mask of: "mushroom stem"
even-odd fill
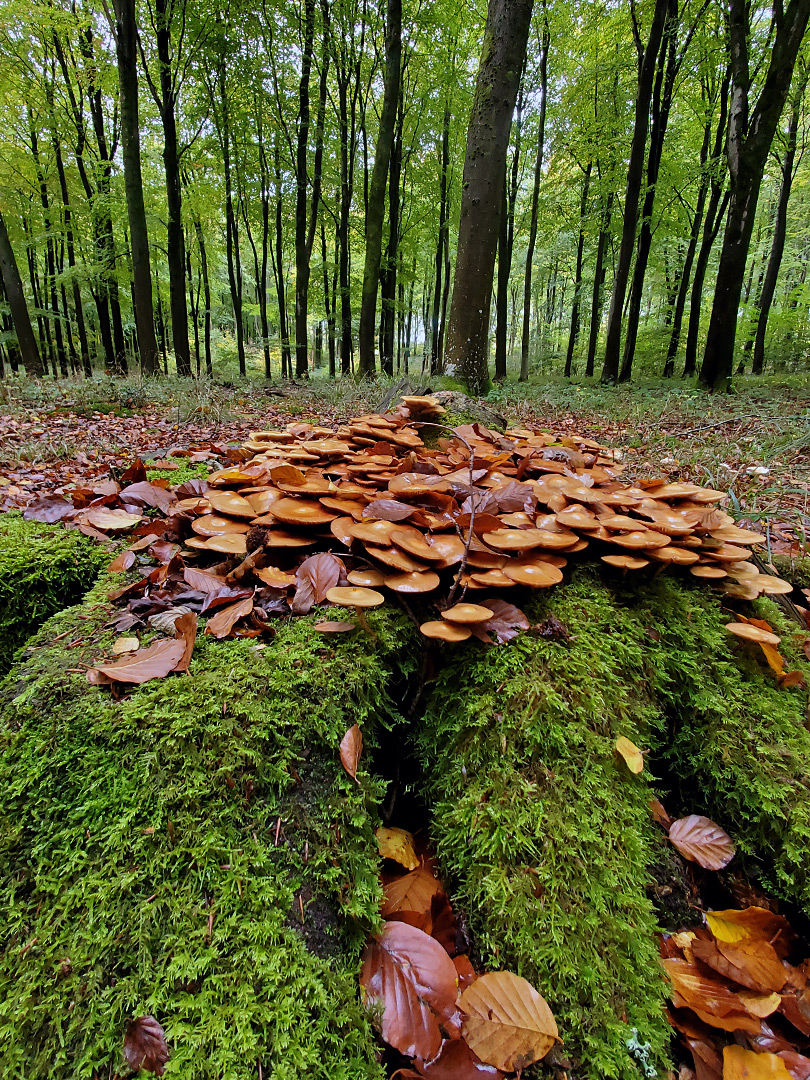
[[[371,639],[377,641],[377,635],[370,625],[363,609],[359,607],[355,607],[356,616],[359,624]]]

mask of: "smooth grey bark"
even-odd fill
[[[582,275],[585,237],[584,224],[588,201],[593,162],[589,160],[585,170],[580,206],[580,223],[575,270],[574,291],[568,342],[564,370],[564,377],[570,377],[572,372],[573,356],[580,328],[580,307],[582,284]]]
[[[483,394],[489,389],[488,352],[489,318],[495,260],[500,224],[506,158],[520,77],[525,61],[533,0],[489,0],[487,20],[467,137],[455,277],[447,337],[447,358],[456,368],[463,382],[472,393]]]
[[[659,50],[670,0],[656,0],[647,45],[641,50],[635,108],[634,128],[629,159],[620,247],[610,304],[604,360],[601,378],[603,383],[615,383],[618,377],[623,313],[637,231],[639,204],[643,177],[649,122],[649,113]]]
[[[158,372],[158,352],[154,323],[148,235],[144,202],[140,147],[137,65],[137,37],[135,13],[135,0],[114,0],[115,32],[120,96],[121,130],[125,188],[132,263],[133,296],[141,367],[144,374],[150,375]]]
[[[540,103],[536,154],[532,193],[530,226],[524,274],[523,318],[521,344],[521,361],[519,381],[527,381],[529,376],[530,325],[531,315],[533,263],[538,227],[539,199],[544,154],[545,126],[547,107],[547,64],[550,41],[550,32],[546,18],[542,33],[540,55]]]
[[[703,388],[714,390],[728,388],[731,376],[739,304],[758,199],[768,155],[788,93],[798,53],[810,19],[810,0],[792,0],[783,8],[782,2],[773,6],[773,15],[776,31],[761,92],[753,109],[749,110],[750,79],[749,66],[749,7],[745,0],[730,0],[729,28],[730,32],[732,83],[728,144],[730,179],[730,199],[700,379]]]
[[[6,298],[9,305],[16,335],[20,356],[27,375],[40,378],[45,372],[31,323],[19,270],[3,216],[0,211],[0,273]]]
[[[507,351],[507,335],[509,284],[514,243],[514,220],[519,178],[523,104],[523,91],[521,85],[518,94],[514,123],[515,139],[511,170],[507,169],[504,184],[498,250],[496,297],[496,317],[495,380],[502,381],[506,379]]]
[[[385,194],[395,133],[401,73],[401,48],[402,0],[387,0],[386,13],[384,93],[367,206],[365,232],[365,253],[359,333],[359,375],[364,376],[373,375],[376,368],[374,343],[377,299],[382,252],[382,241],[385,210]]]

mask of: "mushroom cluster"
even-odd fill
[[[209,475],[207,488],[173,507],[192,519],[186,546],[203,552],[252,557],[252,569],[266,585],[294,584],[290,571],[314,551],[332,551],[348,565],[348,586],[328,600],[354,607],[348,592],[381,589],[407,597],[422,593],[435,602],[443,617],[422,625],[424,635],[454,641],[471,636],[470,625],[493,617],[483,600],[494,590],[547,588],[561,582],[568,558],[587,549],[623,574],[675,565],[738,599],[791,591],[788,582],[756,570],[750,551],[765,538],[738,525],[719,505],[725,492],[659,478],[621,480],[623,469],[609,449],[587,438],[520,427],[501,434],[476,424],[441,430],[442,407],[434,398],[408,397],[392,412],[355,417],[335,431],[308,423],[291,423],[285,430],[253,431],[245,447],[245,462]],[[440,434],[433,445],[426,445],[427,431]]]

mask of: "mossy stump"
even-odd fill
[[[18,512],[0,513],[0,678],[7,672],[15,652],[47,618],[78,601],[89,588],[102,568],[110,559],[110,553],[75,530],[70,532],[60,525],[50,525],[25,520]]]
[[[418,783],[438,860],[455,904],[469,925],[474,956],[487,967],[509,967],[535,982],[556,1012],[564,1042],[559,1054],[576,1077],[639,1077],[665,1067],[669,1037],[654,938],[653,867],[662,862],[662,835],[650,819],[647,801],[662,789],[671,812],[709,812],[739,843],[742,867],[783,897],[806,906],[810,752],[802,691],[780,689],[757,656],[723,630],[728,617],[708,590],[664,576],[634,588],[586,566],[526,606],[535,628],[504,648],[471,644],[430,653],[433,667],[413,715],[426,643],[394,606],[369,614],[375,635],[317,635],[313,617],[279,622],[276,637],[260,649],[250,640],[217,642],[199,635],[189,675],[146,683],[118,701],[87,683],[81,668],[108,649],[109,579],[103,580],[82,605],[53,618],[30,643],[2,688],[0,743],[0,936],[0,1073],[29,1080],[81,1080],[122,1073],[121,1043],[128,1019],[150,1013],[163,1023],[172,1050],[165,1076],[211,1080],[275,1077],[384,1077],[370,1018],[362,1009],[356,980],[361,942],[377,926],[380,891],[374,836],[389,774],[382,729],[395,728],[421,771]],[[357,721],[367,744],[356,785],[339,766],[339,739]],[[619,734],[650,750],[643,775],[633,777],[613,750]],[[800,666],[791,635],[773,604],[762,602],[760,612],[780,630],[789,665]]]

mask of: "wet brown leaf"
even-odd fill
[[[409,873],[394,879],[384,886],[385,897],[381,912],[384,918],[389,919],[399,918],[429,932],[431,921],[431,907],[434,897],[442,891],[439,881],[423,866],[419,866]]]
[[[109,565],[107,570],[111,573],[121,573],[130,569],[134,564],[136,560],[136,556],[134,550],[126,549],[118,554],[114,560]]]
[[[169,674],[184,654],[185,644],[181,641],[163,639],[141,650],[114,663],[98,665],[87,672],[87,680],[95,685],[113,682],[132,684],[140,684],[155,678],[162,678]]]
[[[491,1065],[482,1063],[463,1039],[444,1039],[440,1053],[434,1060],[428,1063],[419,1062],[420,1073],[428,1080],[496,1080],[506,1075]]]
[[[492,636],[500,644],[505,644],[514,639],[521,630],[527,630],[530,624],[524,613],[514,605],[499,599],[482,600],[481,606],[489,608],[493,612],[492,617],[484,622],[469,626],[473,633],[483,641],[491,642]]]
[[[51,495],[46,495],[29,504],[22,514],[26,520],[32,520],[42,523],[53,523],[61,520],[74,512],[74,504],[61,496]]]
[[[210,634],[219,639],[227,637],[231,632],[236,622],[241,618],[250,614],[253,609],[253,596],[243,598],[229,606],[221,609],[217,614],[207,621],[204,633]]]
[[[551,1011],[543,998],[526,980],[508,971],[484,974],[463,992],[460,999],[460,1007],[465,1014],[463,1036],[469,1046],[482,1061],[506,1072],[521,1070],[546,1055],[558,1037],[558,1029]]]
[[[373,939],[364,952],[360,981],[367,1004],[382,1006],[381,1034],[384,1040],[407,1057],[417,1057],[429,1062],[438,1054],[442,1040],[438,1019],[452,1016],[455,1009],[457,992],[455,967],[445,951],[437,942],[422,931],[403,922],[389,922],[381,934]]]
[[[329,553],[322,552],[305,559],[296,572],[297,583],[296,591],[291,604],[291,609],[294,614],[307,614],[315,604],[319,604],[324,601],[329,590],[337,586],[342,576],[345,576],[345,567],[341,560]]]
[[[184,643],[184,652],[174,669],[177,672],[187,672],[192,655],[197,633],[198,621],[196,614],[188,611],[177,618],[174,624],[175,636]]]
[[[672,822],[669,831],[669,839],[684,858],[696,862],[705,869],[718,870],[728,865],[734,857],[736,849],[730,837],[717,825],[709,819],[700,815],[690,815]]]
[[[163,1028],[156,1019],[150,1016],[145,1016],[137,1019],[128,1026],[124,1041],[124,1055],[129,1066],[135,1070],[143,1069],[157,1076],[162,1076],[169,1057],[169,1052]]]
[[[707,924],[717,940],[730,943],[754,940],[768,941],[783,959],[788,955],[795,939],[795,934],[786,918],[761,907],[752,906],[744,909],[728,909],[706,912],[705,917]]]
[[[785,983],[787,974],[773,947],[766,941],[748,941],[732,943],[696,940],[691,941],[691,949],[694,956],[722,975],[752,990],[767,993],[781,990]]]
[[[356,774],[363,747],[362,734],[358,725],[354,724],[345,734],[340,744],[340,760],[346,772],[354,781],[358,783]]]

